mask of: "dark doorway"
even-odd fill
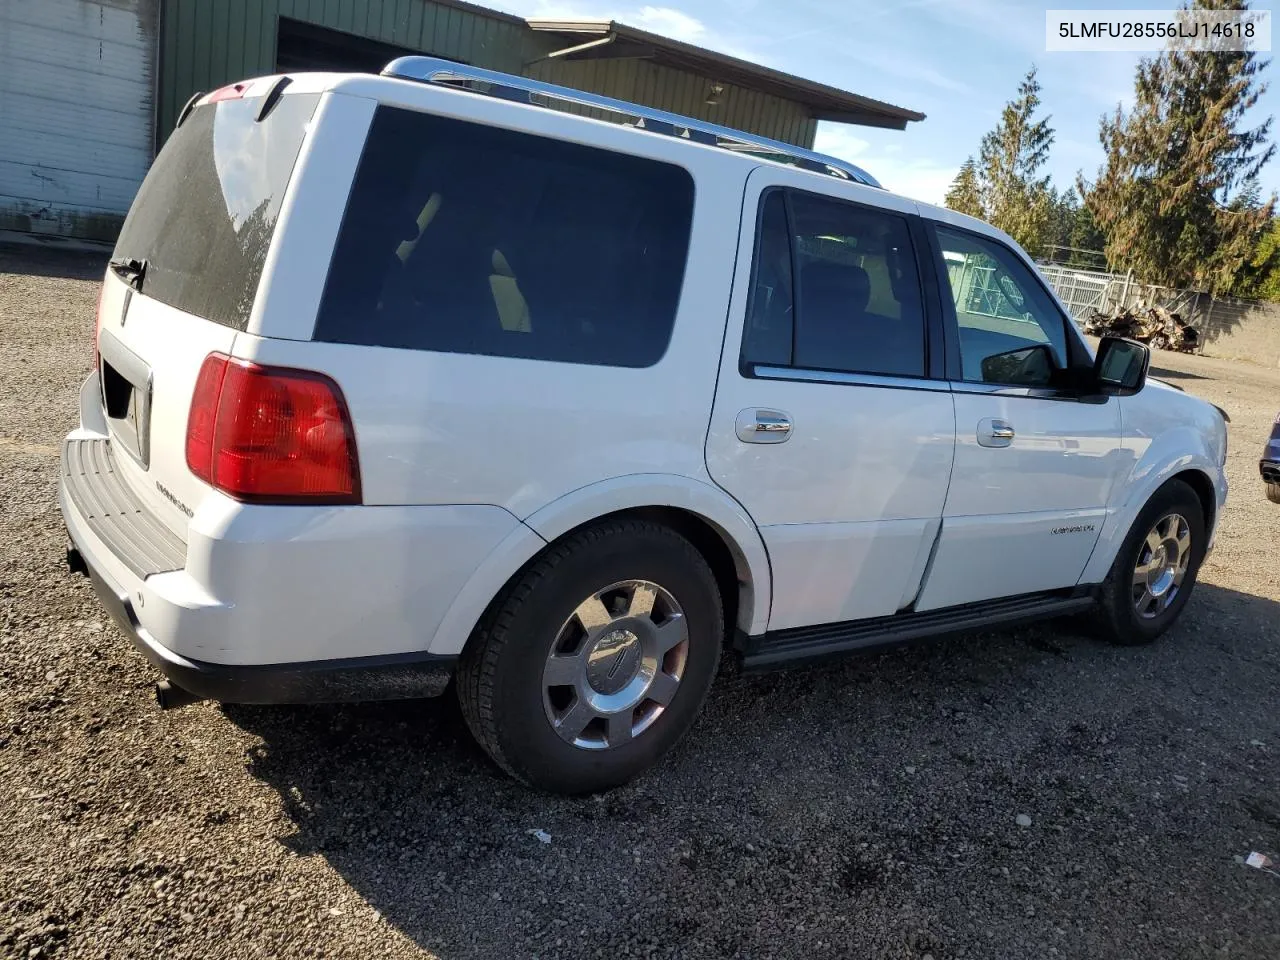
[[[322,71],[379,73],[389,61],[405,55],[424,55],[422,51],[382,42],[280,16],[278,23],[276,69],[281,72],[316,70]]]

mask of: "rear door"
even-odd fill
[[[1070,323],[1026,261],[997,238],[937,223],[933,226],[952,348],[949,362],[956,413],[956,454],[937,550],[916,609],[923,610],[1075,586],[1095,546],[1123,459],[1121,414],[1119,400],[1077,387],[1092,363]]]
[[[710,473],[756,520],[768,549],[774,580],[770,630],[890,615],[913,602],[937,531],[952,465],[954,430],[952,400],[946,382],[931,374],[941,372],[941,333],[927,321],[937,303],[932,273],[918,269],[917,254],[924,254],[913,203],[869,188],[842,186],[843,199],[807,192],[812,176],[761,167],[749,177],[738,262],[750,267],[737,272],[706,454]]]
[[[319,94],[286,94],[260,120],[265,96],[238,96],[232,95],[195,107],[166,142],[141,187],[120,234],[104,283],[99,314],[99,369],[116,470],[166,525],[180,535],[207,488],[189,473],[185,459],[185,432],[191,395],[200,366],[209,352],[231,353],[236,335],[247,327],[282,203]],[[270,84],[255,85],[264,95]]]

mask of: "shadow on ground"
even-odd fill
[[[0,243],[0,275],[12,274],[92,281],[101,281],[106,269],[109,254],[11,244]]]
[[[1213,378],[1185,371],[1171,370],[1153,365],[1148,369],[1151,376],[1159,379],[1176,381],[1179,380],[1211,380]]]
[[[297,831],[281,840],[302,855],[320,855],[391,924],[438,956],[752,956],[939,955],[1041,955],[1053,943],[1067,955],[1124,956],[1158,927],[1165,955],[1188,955],[1223,937],[1251,956],[1280,943],[1280,919],[1261,903],[1280,892],[1232,858],[1259,843],[1280,851],[1280,724],[1276,602],[1202,584],[1176,630],[1151,648],[1117,649],[1091,638],[1078,620],[903,648],[817,668],[718,681],[703,719],[673,756],[639,782],[601,797],[569,799],[534,793],[507,780],[472,743],[451,696],[428,702],[309,708],[224,708],[232,721],[262,738],[249,770],[277,790]]]

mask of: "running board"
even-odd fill
[[[871,619],[802,627],[769,632],[761,636],[745,638],[742,654],[743,670],[758,670],[834,656],[868,648],[898,644],[931,637],[1013,626],[1086,611],[1096,603],[1093,587],[1033,594],[919,613],[909,612]]]

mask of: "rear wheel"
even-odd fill
[[[1140,513],[1119,552],[1102,590],[1099,613],[1101,624],[1108,638],[1118,644],[1135,645],[1152,642],[1173,624],[1189,599],[1207,545],[1203,509],[1195,491],[1182,481],[1172,479],[1155,493]]]
[[[690,727],[713,680],[723,640],[723,613],[715,578],[702,555],[678,533],[649,521],[617,520],[590,527],[551,547],[492,607],[465,650],[458,670],[458,695],[467,724],[481,745],[504,770],[528,784],[565,794],[589,792],[622,784],[661,758]]]
[[[1274,503],[1280,504],[1280,483],[1274,482],[1268,482],[1266,485],[1266,493],[1269,500]]]

